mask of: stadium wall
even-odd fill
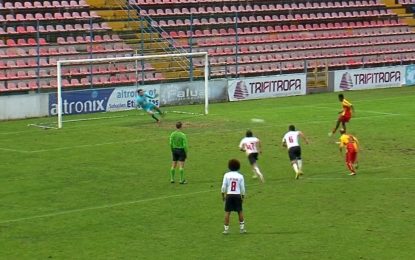
[[[223,102],[237,100],[253,99],[294,95],[306,95],[305,74],[291,74],[287,75],[233,79],[209,80],[209,102]],[[337,91],[384,88],[388,87],[411,86],[415,85],[415,65],[344,70],[329,72],[329,91]],[[135,108],[135,94],[136,86],[127,86],[114,88],[92,89],[63,92],[64,114],[73,114],[127,110]],[[5,120],[56,115],[56,93],[42,94],[33,94],[0,96],[0,120]],[[158,94],[158,98],[154,99],[154,103],[161,106],[194,104],[203,102],[204,94],[204,85],[203,81],[187,82],[139,86],[152,94]]]
[[[25,118],[34,117],[39,117],[48,115],[48,100],[49,96],[46,94],[29,94],[25,95],[20,95],[0,96],[0,120],[5,120]]]
[[[109,112],[126,110],[135,108],[136,86],[125,86],[125,87],[64,91],[62,95],[63,114],[82,114],[100,112]],[[35,94],[0,96],[0,120],[5,120],[35,117],[52,116],[57,115],[57,97],[56,92],[45,94]],[[159,84],[138,86],[151,94],[157,94],[158,97],[151,102],[161,106],[194,104],[204,102],[204,81],[196,81],[194,82],[184,82],[168,84]],[[210,80],[209,85],[209,102],[225,102],[227,99],[227,80],[223,79],[221,80]]]

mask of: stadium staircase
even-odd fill
[[[173,41],[170,37],[161,37],[162,30],[155,28],[151,26],[151,18],[139,15],[140,11],[139,7],[130,5],[128,1],[118,0],[86,0],[93,10],[97,12],[107,23],[113,30],[117,32],[124,41],[136,51],[136,55],[153,55],[181,53],[187,52],[182,48],[176,47],[170,43]],[[154,61],[150,63],[155,69],[163,74],[163,78],[173,80],[180,80],[198,77],[202,77],[203,73],[201,69],[196,69],[191,72],[189,58],[176,58],[171,61]]]
[[[411,4],[410,5],[411,2],[391,0],[381,0],[385,5],[388,9],[397,14],[400,19],[410,26],[413,27],[414,32],[415,30],[415,18],[414,14],[415,6],[415,2]]]

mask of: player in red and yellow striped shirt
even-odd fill
[[[354,114],[354,108],[352,104],[347,100],[345,99],[343,94],[339,94],[338,96],[339,100],[342,104],[342,111],[339,112],[340,115],[339,116],[335,127],[329,135],[330,136],[334,134],[336,132],[340,125],[341,122],[342,126],[342,127],[345,131],[346,129],[346,123],[349,122],[352,116],[352,111]]]
[[[350,134],[346,134],[346,132],[344,129],[340,129],[341,136],[340,139],[339,147],[341,154],[344,146],[346,148],[345,159],[346,165],[350,172],[349,176],[350,175],[356,175],[357,161],[357,155],[359,151],[359,144],[358,139],[354,136]]]

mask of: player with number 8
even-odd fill
[[[244,219],[242,204],[245,194],[245,187],[243,174],[239,173],[240,166],[240,162],[235,159],[231,159],[228,163],[229,172],[225,173],[221,189],[222,195],[222,199],[225,203],[225,208],[224,229],[223,234],[229,234],[229,227],[230,213],[235,210],[238,213],[240,226],[240,233],[246,233]]]

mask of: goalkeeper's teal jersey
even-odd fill
[[[150,99],[154,99],[155,97],[150,95],[146,93],[142,96],[138,95],[136,98],[136,101],[137,105],[138,105],[144,109],[152,105]]]
[[[171,149],[179,148],[180,149],[184,149],[187,153],[188,148],[188,144],[186,135],[183,132],[179,131],[175,130],[177,131],[172,132],[170,136],[170,145]]]

